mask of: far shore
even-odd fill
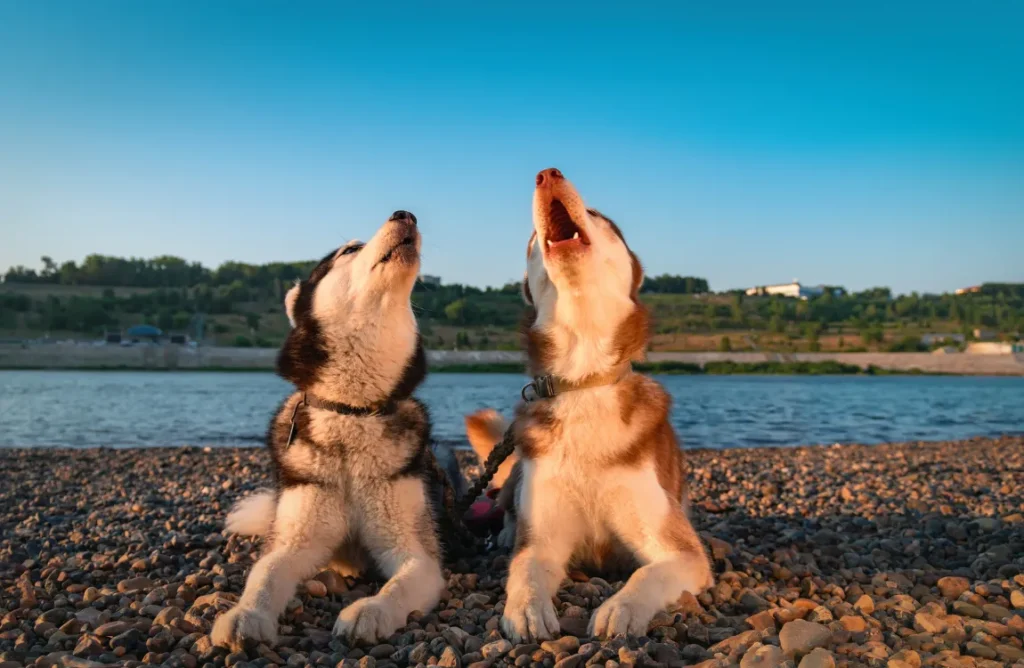
[[[899,374],[1024,376],[1024,354],[989,355],[977,354],[885,353],[651,352],[645,362],[635,365],[639,371],[658,374],[811,374],[818,375]],[[272,371],[277,353],[277,348],[190,347],[173,345],[104,346],[64,344],[27,345],[0,344],[0,370],[140,370],[195,371]],[[456,351],[434,350],[426,354],[432,372],[488,373],[525,373],[525,357],[521,351]]]

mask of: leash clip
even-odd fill
[[[550,375],[535,377],[533,381],[527,384],[522,388],[521,395],[524,401],[528,403],[540,399],[551,398],[557,394],[554,377]],[[533,392],[533,397],[527,396],[527,390],[532,388]]]
[[[304,393],[301,400],[296,402],[291,416],[289,436],[286,444],[286,448],[291,446],[294,440],[296,432],[296,417],[299,406],[306,403],[306,396]]]

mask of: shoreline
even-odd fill
[[[214,617],[235,602],[263,541],[221,534],[224,515],[234,501],[269,482],[269,455],[263,448],[0,449],[0,665],[178,665],[323,665],[347,668],[403,668],[436,663],[442,668],[628,666],[659,668],[783,665],[846,666],[1005,666],[1024,661],[1024,548],[1024,436],[919,443],[686,451],[692,517],[714,559],[717,585],[699,596],[685,596],[653,620],[645,636],[596,641],[585,634],[588,617],[624,583],[573,570],[554,601],[564,637],[550,643],[514,646],[497,632],[509,556],[496,551],[456,563],[448,579],[448,594],[437,609],[415,616],[383,645],[352,647],[330,635],[333,619],[345,604],[376,591],[381,583],[319,576],[320,583],[301,587],[281,619],[280,643],[235,654],[211,646],[208,635]],[[459,454],[467,474],[476,472],[473,454]]]
[[[677,375],[941,375],[1024,376],[1024,355],[1014,354],[1005,355],[904,353],[693,353],[650,352],[646,361],[634,365],[642,373]],[[277,349],[162,346],[145,346],[124,347],[51,344],[26,346],[0,344],[0,370],[186,371],[261,372],[274,370]],[[525,357],[520,351],[448,351],[430,350],[427,354],[430,371],[438,373],[525,373]]]

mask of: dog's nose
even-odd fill
[[[394,221],[404,221],[416,225],[417,221],[415,215],[410,212],[402,210],[398,210],[392,214],[389,220]]]
[[[536,185],[539,186],[543,184],[547,181],[550,183],[565,179],[560,171],[556,168],[549,168],[538,173],[536,177]]]

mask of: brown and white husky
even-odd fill
[[[713,584],[711,564],[685,512],[684,458],[669,421],[670,397],[656,381],[631,371],[631,362],[644,357],[649,337],[648,313],[637,297],[644,276],[641,265],[614,222],[586,205],[572,184],[555,168],[538,173],[533,204],[534,231],[528,243],[524,298],[531,308],[525,333],[530,374],[540,378],[533,391],[541,396],[518,407],[512,424],[518,459],[502,495],[515,504],[505,516],[515,518],[504,534],[514,533],[514,555],[510,565],[502,628],[513,642],[540,640],[560,633],[553,598],[570,562],[599,568],[625,560],[638,566],[624,587],[595,612],[589,624],[592,635],[645,634],[652,617],[687,592],[698,594]],[[501,417],[485,411],[467,419],[468,434],[478,452],[485,452],[502,431]]]

